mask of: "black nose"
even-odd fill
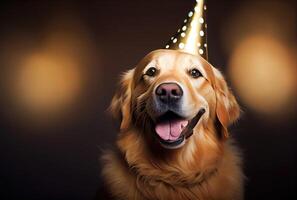
[[[178,84],[174,83],[161,83],[157,88],[155,92],[158,99],[164,103],[173,103],[178,101],[183,96],[183,92],[181,87]]]

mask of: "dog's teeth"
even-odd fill
[[[182,129],[186,127],[188,123],[187,121],[182,123],[181,122],[181,127]]]

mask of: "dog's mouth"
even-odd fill
[[[196,125],[201,117],[205,112],[205,108],[201,108],[195,117],[189,120],[182,117],[173,112],[169,111],[157,119],[155,126],[155,131],[158,139],[161,145],[165,148],[172,149],[176,149],[184,145],[185,144],[185,140],[193,134],[193,130]]]

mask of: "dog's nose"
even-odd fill
[[[164,103],[175,102],[179,100],[183,95],[183,91],[181,87],[178,84],[174,83],[162,83],[157,87],[155,92],[159,100],[160,100]]]

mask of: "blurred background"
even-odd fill
[[[112,0],[82,1],[54,0],[50,1],[38,0],[29,0],[23,1],[11,0],[0,2],[0,153],[1,157],[0,174],[0,198],[4,200],[25,199],[35,200],[60,199],[94,199],[96,192],[104,192],[100,174],[99,156],[102,150],[112,145],[116,135],[116,126],[106,111],[114,91],[121,72],[134,67],[141,58],[152,50],[162,48],[179,27],[193,5],[194,0],[142,0],[118,1]],[[232,129],[232,134],[237,140],[244,153],[244,169],[246,176],[246,199],[296,199],[296,139],[297,129],[296,94],[297,90],[296,41],[296,0],[226,0],[222,1],[208,0],[208,33],[209,61],[223,72],[241,105],[243,112],[241,119]]]

